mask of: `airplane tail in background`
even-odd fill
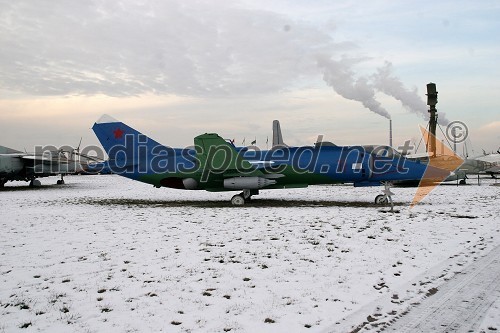
[[[273,135],[272,146],[273,148],[278,146],[279,147],[286,147],[288,146],[284,143],[281,131],[280,124],[279,120],[274,120],[273,123]]]
[[[23,152],[13,149],[12,149],[4,146],[0,146],[0,154],[12,154],[23,153]]]

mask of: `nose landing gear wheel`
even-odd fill
[[[377,204],[381,205],[383,204],[387,204],[389,201],[387,196],[382,194],[376,196],[374,201],[376,205]]]
[[[395,194],[391,192],[390,188],[392,187],[392,183],[390,182],[384,182],[383,184],[385,188],[382,192],[383,192],[383,194],[377,195],[375,199],[375,203],[378,204],[385,204],[390,203],[390,211],[386,211],[380,210],[380,212],[400,213],[398,212],[400,211],[394,210],[394,203],[391,196]]]

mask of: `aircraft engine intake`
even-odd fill
[[[271,185],[276,184],[276,180],[268,179],[261,177],[234,177],[230,178],[224,180],[224,188],[237,190],[250,189],[259,189]]]
[[[169,177],[162,179],[160,182],[161,186],[178,189],[193,190],[199,190],[198,183],[195,179],[191,178],[190,178]]]

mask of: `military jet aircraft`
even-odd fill
[[[448,171],[423,164],[418,161],[410,161],[398,154],[377,154],[376,150],[368,151],[363,146],[346,146],[324,145],[293,147],[288,147],[281,144],[270,150],[262,150],[246,147],[237,147],[215,133],[205,133],[194,138],[194,148],[174,148],[162,145],[127,125],[107,115],[103,115],[92,128],[108,156],[107,166],[113,173],[153,185],[158,188],[163,187],[190,190],[223,191],[243,191],[231,198],[232,205],[243,205],[261,190],[270,189],[301,188],[317,184],[352,183],[356,186],[377,186],[390,181],[440,178],[450,175]],[[386,189],[386,195],[391,192]]]
[[[473,157],[465,157],[462,164],[448,177],[444,181],[446,182],[457,181],[461,184],[466,184],[469,175],[474,175],[487,174],[494,178],[495,178],[495,174],[499,173],[500,154],[496,153],[492,153]],[[423,163],[429,163],[427,162],[434,157],[429,157],[426,152],[425,154],[421,154],[407,155],[406,157],[413,160],[418,159]]]
[[[79,153],[79,147],[71,151],[57,150],[48,150],[41,153],[29,153],[20,151],[6,147],[0,145],[0,187],[3,187],[9,181],[29,181],[31,187],[42,185],[37,178],[59,175],[61,177],[57,182],[58,186],[64,184],[64,175],[82,172],[88,160],[99,160],[99,159]],[[85,160],[79,158],[83,156]]]

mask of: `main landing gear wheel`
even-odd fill
[[[57,180],[56,184],[57,182],[57,185],[61,185],[65,184],[64,180],[62,178],[61,180]]]
[[[36,187],[41,186],[41,182],[40,181],[36,179],[32,179],[30,182],[29,186],[32,187]]]
[[[258,195],[259,191],[255,189],[251,190],[249,189],[245,189],[240,193],[232,197],[231,202],[233,205],[237,206],[241,206],[251,201],[252,194],[253,195]]]
[[[383,194],[380,194],[376,196],[374,201],[375,203],[380,205],[389,203],[389,200],[387,196]]]
[[[245,199],[242,195],[238,194],[239,195],[234,195],[231,200],[232,205],[237,206],[243,206],[245,203]]]
[[[239,194],[237,194],[231,198],[231,203],[235,206],[242,206],[246,203],[250,202],[251,199],[252,201],[252,195],[257,195],[259,194],[259,190],[250,190],[246,189],[248,190],[242,190],[244,191]]]

